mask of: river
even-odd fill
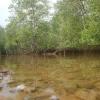
[[[86,55],[62,57],[46,57],[27,55],[19,55],[17,56],[13,55],[11,56],[4,56],[0,58],[0,70],[9,70],[13,73],[12,76],[13,81],[8,84],[9,86],[9,88],[13,88],[21,84],[23,84],[29,88],[35,88],[33,92],[30,94],[29,92],[30,97],[34,99],[25,99],[26,96],[28,96],[24,93],[17,93],[17,99],[16,98],[11,100],[52,100],[50,98],[51,95],[49,96],[47,95],[51,92],[54,92],[52,93],[51,93],[54,97],[55,94],[61,100],[70,100],[100,100],[100,56],[98,55]],[[8,96],[12,96],[10,93]],[[2,94],[2,89],[1,92]]]

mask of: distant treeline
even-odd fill
[[[52,15],[50,12],[50,3],[46,0],[12,0],[12,2],[10,6],[9,7],[10,13],[11,11],[11,16],[9,16],[9,22],[6,26],[5,28],[1,27],[0,28],[0,54],[28,54],[32,53],[39,54],[44,54],[45,56],[45,53],[50,54],[48,53],[57,54],[66,54],[72,52],[77,52],[75,53],[84,52],[98,52],[99,54],[100,48],[100,5],[99,0],[60,0],[56,3],[54,9],[55,11]]]

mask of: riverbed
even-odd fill
[[[12,72],[12,79],[13,81],[8,84],[9,86],[9,88],[13,88],[21,84],[23,84],[28,88],[34,88],[34,91],[31,93],[22,92],[15,94],[12,100],[26,100],[25,97],[28,96],[29,96],[34,99],[26,99],[29,100],[50,100],[51,97],[54,96],[58,97],[59,99],[60,100],[100,100],[100,56],[98,55],[87,55],[69,56],[63,57],[59,56],[53,57],[40,56],[24,55],[19,55],[17,56],[14,55],[10,56],[4,56],[0,58],[0,70],[4,70],[4,69],[8,70]],[[7,96],[11,97],[11,94]]]

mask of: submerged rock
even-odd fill
[[[73,92],[77,91],[78,88],[76,84],[68,83],[67,83],[63,85],[66,92],[71,93],[75,93]]]
[[[35,88],[31,87],[26,87],[21,91],[28,93],[32,93],[37,92],[37,89],[34,87]]]
[[[83,90],[78,90],[75,94],[77,97],[83,100],[97,100],[96,97],[97,99],[97,95],[96,91],[87,89],[81,89]],[[98,98],[98,100],[99,100],[99,99]]]
[[[7,98],[3,96],[0,96],[0,100],[7,100]]]
[[[30,88],[30,92],[32,93],[37,91],[38,90],[34,87],[35,88]]]
[[[24,84],[20,84],[22,85],[18,85],[16,88],[16,91],[24,91],[26,87]]]
[[[49,95],[54,94],[55,94],[55,93],[54,89],[50,88],[47,88],[47,90],[46,88],[44,92],[47,94],[51,94]]]
[[[59,100],[59,97],[55,95],[52,95],[50,98],[50,100]]]

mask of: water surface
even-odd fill
[[[49,88],[51,89],[52,88],[55,92],[61,99],[62,100],[66,100],[68,94],[71,95],[77,94],[77,91],[84,90],[95,91],[99,93],[100,85],[100,56],[94,55],[75,56],[61,57],[50,57],[30,56],[25,55],[23,56],[13,56],[1,57],[0,60],[0,70],[5,69],[9,70],[13,72],[13,74],[12,76],[14,81],[8,85],[11,87],[16,87],[17,85],[24,84],[29,87],[36,87],[37,90],[31,95],[34,97],[39,95],[44,93],[42,92]],[[76,95],[75,96],[75,98],[72,96],[74,99],[74,100],[82,100],[80,99],[75,99]],[[18,100],[25,100],[21,98],[22,99],[18,98],[16,99]],[[42,99],[43,98],[39,99],[36,100],[45,100],[44,98]],[[49,99],[46,98],[46,100],[49,100]],[[69,98],[71,98],[70,96]],[[33,100],[35,100],[34,98]],[[98,100],[100,100],[99,98]],[[21,95],[22,97],[22,94]]]

